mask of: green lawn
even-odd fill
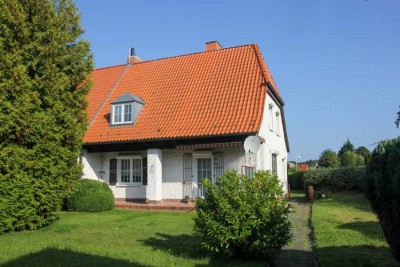
[[[60,213],[60,219],[51,225],[37,231],[28,231],[5,234],[0,236],[0,266],[265,266],[261,261],[256,262],[242,261],[209,257],[201,247],[200,242],[193,234],[192,230],[194,213],[142,211],[114,210],[109,212],[99,213],[88,213],[66,212]]]
[[[315,201],[313,205],[312,217],[315,233],[315,240],[321,266],[391,266],[400,266],[395,261],[391,255],[377,219],[370,209],[369,204],[363,195],[355,193],[338,193],[327,199]]]

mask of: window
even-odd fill
[[[278,112],[276,112],[276,134],[279,135],[280,135],[280,113]]]
[[[270,130],[273,131],[274,129],[274,123],[273,108],[273,104],[269,104],[269,109],[270,125]]]
[[[246,166],[242,166],[242,174],[250,178],[253,178],[256,171],[256,168],[254,167]]]
[[[132,111],[133,109],[132,104],[122,104],[120,105],[113,105],[113,113],[112,124],[119,124],[132,123]]]
[[[142,183],[143,173],[142,162],[142,158],[136,157],[123,157],[117,159],[117,178],[118,184],[131,184]]]
[[[138,117],[144,105],[143,99],[138,96],[129,93],[125,93],[125,94],[121,96],[117,99],[111,103],[111,109],[110,124],[112,125],[135,124]]]
[[[272,171],[276,173],[277,173],[277,154],[273,153],[272,156]]]

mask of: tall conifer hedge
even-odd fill
[[[55,214],[60,208],[61,200],[73,181],[80,176],[81,168],[77,162],[87,122],[85,97],[91,84],[86,80],[93,67],[92,58],[88,42],[80,38],[83,32],[80,23],[80,17],[74,4],[69,0],[0,0],[0,211],[0,233],[16,230],[33,229],[46,225],[55,219]]]

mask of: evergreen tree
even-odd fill
[[[85,110],[86,104],[85,98],[91,82],[85,82],[93,67],[92,59],[88,42],[80,38],[83,32],[80,23],[80,17],[74,4],[69,0],[0,0],[0,168],[0,233],[13,230],[32,229],[48,224],[55,219],[55,212],[59,210],[61,201],[72,182],[80,177],[81,168],[77,162],[82,143],[82,137],[86,129],[87,119]]]
[[[345,152],[349,151],[354,152],[354,146],[350,141],[348,137],[347,140],[344,144],[343,144],[338,153],[339,157],[341,157]]]

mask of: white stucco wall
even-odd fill
[[[163,155],[162,151],[159,149],[148,149],[147,154],[147,168],[148,172],[147,179],[148,183],[146,187],[146,199],[150,201],[162,201],[162,183]]]
[[[186,150],[165,149],[161,151],[162,155],[161,159],[162,167],[162,177],[161,192],[158,192],[163,200],[179,200],[184,197],[183,186],[183,153],[195,153],[194,151]],[[123,155],[141,156],[148,158],[148,171],[150,163],[148,155],[146,151],[94,153],[87,153],[87,151],[83,151],[82,164],[83,162],[83,174],[82,178],[86,178],[93,179],[109,183],[109,170],[110,159]],[[240,173],[245,164],[244,147],[229,147],[227,148],[215,149],[209,152],[211,154],[219,152],[223,152],[224,156],[224,171],[232,169],[236,170]],[[125,198],[144,199],[148,198],[146,191],[148,186],[130,186],[116,185],[110,187],[114,194],[115,198]],[[100,171],[105,171],[101,175]],[[195,176],[193,172],[193,180]]]
[[[85,150],[83,150],[82,153],[82,159],[83,171],[82,178],[87,179],[99,180],[100,173],[99,172],[102,168],[102,154],[100,153],[89,153]]]
[[[163,173],[162,182],[162,199],[179,199],[183,198],[183,188],[182,184],[183,180],[183,151],[179,151],[174,149],[163,150],[163,160],[162,169]]]
[[[276,120],[276,112],[281,112],[278,106],[267,93],[265,104],[262,123],[260,128],[259,135],[265,139],[265,143],[262,144],[259,153],[257,167],[261,169],[272,170],[272,155],[273,153],[277,154],[277,173],[279,178],[283,183],[285,192],[287,192],[287,162],[288,156],[286,144],[284,136],[283,122],[281,113],[279,117],[279,125],[277,125]],[[270,126],[271,118],[270,109],[269,105],[272,104],[273,124],[273,130]],[[263,159],[259,159],[260,155]]]
[[[146,157],[146,151],[124,152],[118,152],[96,153],[89,153],[85,150],[83,150],[82,155],[83,173],[82,178],[87,179],[92,179],[104,182],[108,184],[109,180],[110,159],[114,158],[120,155],[129,155]],[[125,198],[146,199],[146,186],[141,185],[137,186],[111,185],[110,187],[113,192],[115,198]],[[100,173],[102,170],[104,173]]]
[[[246,162],[245,157],[245,152],[243,147],[229,147],[223,149],[222,152],[224,152],[224,167],[225,171],[228,170],[237,170],[240,174],[243,165],[244,167]]]

